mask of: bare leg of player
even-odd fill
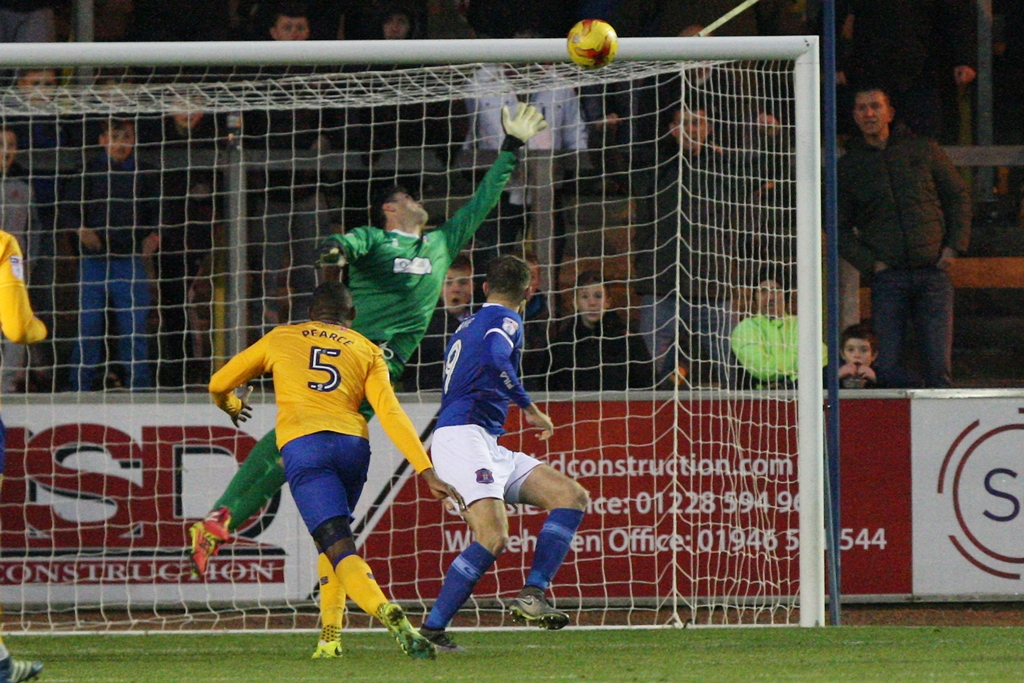
[[[504,501],[494,498],[486,498],[473,501],[464,513],[464,517],[474,533],[475,539],[449,566],[440,592],[430,613],[419,631],[441,652],[466,652],[464,648],[455,643],[445,631],[452,619],[472,593],[477,582],[487,572],[507,546],[509,538],[508,522]]]
[[[531,471],[519,492],[519,501],[549,510],[549,514],[539,534],[532,567],[524,586],[508,608],[514,620],[550,630],[562,629],[570,622],[569,615],[553,608],[547,602],[546,591],[565,558],[589,502],[588,493],[579,483],[547,465],[540,465]]]

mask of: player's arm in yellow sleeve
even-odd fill
[[[452,500],[461,510],[465,510],[465,504],[460,494],[450,485],[443,481],[437,476],[414,427],[399,403],[391,385],[387,367],[381,356],[376,355],[366,382],[366,397],[378,417],[385,432],[426,483],[435,499],[445,500],[448,507],[452,507]]]
[[[418,474],[433,467],[414,427],[398,401],[391,384],[386,364],[380,355],[375,355],[372,367],[366,382],[366,397],[377,415],[386,434],[415,469]]]
[[[47,337],[47,331],[45,324],[33,314],[24,279],[23,263],[21,253],[16,241],[11,238],[5,251],[0,258],[0,327],[7,338],[16,343],[31,344],[41,341]]]
[[[234,394],[234,390],[251,379],[266,372],[268,342],[266,336],[238,354],[212,376],[208,389],[216,406],[228,414],[236,425],[250,417],[248,403]]]

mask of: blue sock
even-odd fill
[[[567,508],[557,508],[550,512],[538,536],[533,564],[525,584],[545,591],[565,559],[573,538],[584,515],[583,511]]]
[[[437,599],[423,626],[432,629],[444,629],[469,597],[478,581],[497,559],[488,550],[475,541],[455,559],[450,566]]]

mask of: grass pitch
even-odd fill
[[[842,627],[813,629],[796,628],[649,630],[573,630],[550,632],[526,629],[502,632],[456,631],[453,635],[470,652],[463,655],[439,654],[437,661],[414,661],[404,656],[385,632],[344,633],[345,656],[339,660],[311,660],[315,633],[266,634],[10,636],[5,641],[17,657],[39,659],[46,665],[40,683],[247,683],[251,681],[301,683],[343,680],[349,683],[427,683],[547,683],[558,682],[619,683],[773,681],[1024,681],[1024,629],[1003,627]]]

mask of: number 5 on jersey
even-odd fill
[[[308,382],[307,386],[314,391],[327,392],[333,391],[339,387],[341,383],[341,375],[337,367],[323,360],[322,357],[336,357],[341,355],[340,349],[312,347],[310,351],[310,369],[327,373],[329,377],[328,381],[324,382],[318,382],[314,381]]]

